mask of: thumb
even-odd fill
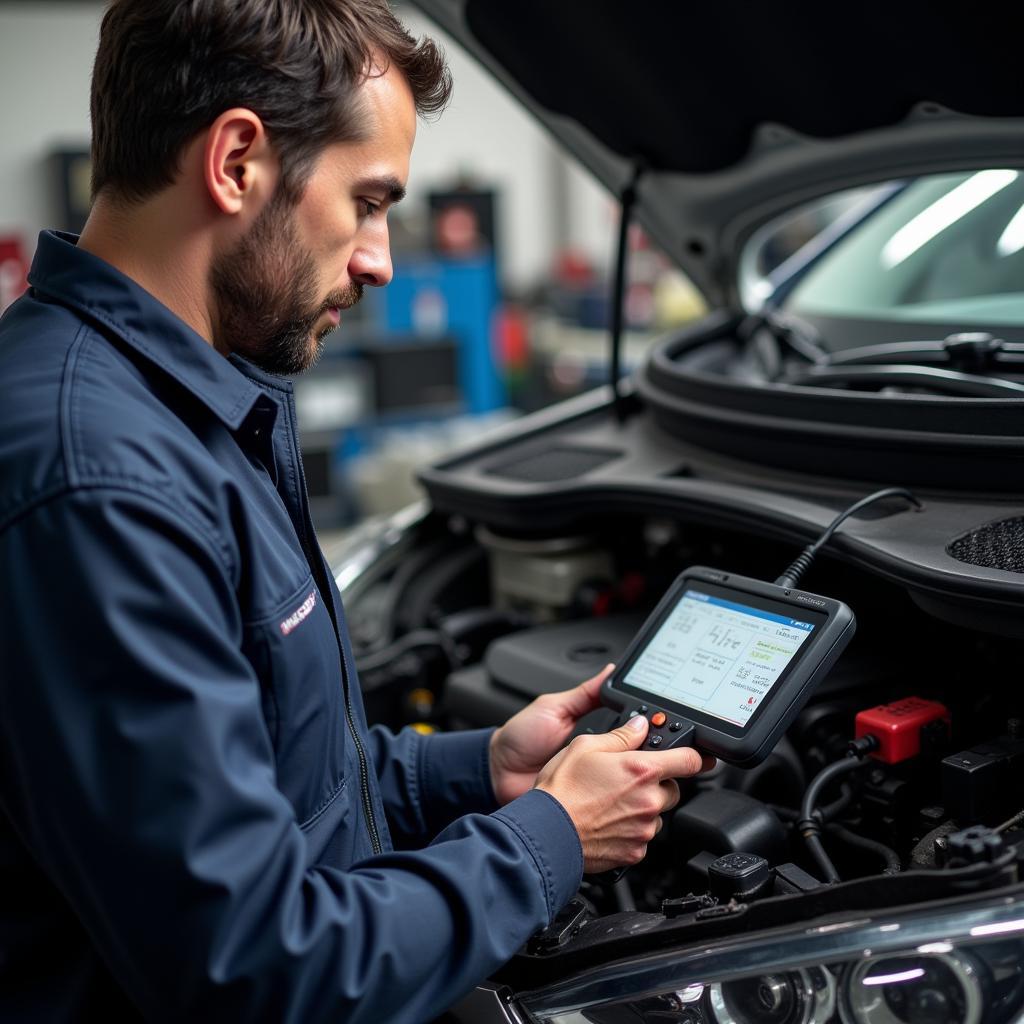
[[[562,709],[565,713],[575,720],[598,707],[600,703],[600,688],[614,669],[614,664],[608,664],[599,673],[575,687],[558,695],[561,699]]]
[[[598,738],[604,741],[600,748],[611,751],[622,751],[638,749],[646,738],[649,726],[647,718],[641,714],[637,714],[621,726]]]

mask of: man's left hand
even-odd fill
[[[599,692],[601,685],[615,667],[609,664],[598,674],[570,690],[540,696],[495,732],[490,742],[490,767],[493,786],[499,805],[503,805],[529,791],[534,786],[538,772],[563,746],[582,717],[599,706]]]

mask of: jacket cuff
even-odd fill
[[[577,831],[567,812],[553,796],[539,789],[534,789],[507,804],[491,816],[504,822],[517,834],[531,854],[543,884],[548,912],[548,924],[576,894],[582,881],[583,865],[582,847]]]
[[[420,745],[421,791],[427,804],[439,799],[457,810],[457,814],[478,813],[488,814],[497,809],[498,805],[491,778],[489,753],[490,741],[495,729],[483,729],[431,734],[422,737]]]

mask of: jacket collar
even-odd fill
[[[228,360],[144,288],[100,258],[77,247],[77,235],[42,231],[28,279],[35,290],[70,308],[112,332],[179,383],[214,413],[230,430],[237,430],[266,391],[258,370],[241,360]],[[292,388],[285,380],[276,378],[278,390]]]

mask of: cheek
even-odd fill
[[[312,225],[307,235],[310,251],[315,257],[323,283],[329,288],[335,285],[344,274],[355,245],[355,229],[354,218],[347,219],[336,217],[332,220],[324,220],[318,225]]]
[[[312,191],[313,185],[299,209],[299,224],[302,235],[311,252],[320,256],[337,250],[351,240],[358,227],[354,204],[341,202],[337,197],[320,194],[322,190]]]

